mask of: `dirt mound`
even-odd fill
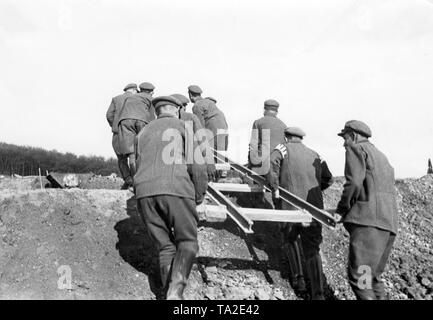
[[[156,299],[160,297],[160,286],[155,250],[136,209],[136,203],[129,191],[75,189],[63,190],[55,189],[33,190],[34,177],[19,180],[0,180],[0,299]],[[190,299],[300,299],[305,297],[293,293],[288,278],[288,266],[282,254],[277,223],[254,223],[255,234],[248,236],[243,235],[232,221],[222,223],[201,223],[198,231],[200,251],[185,296]],[[399,235],[384,277],[387,291],[392,299],[432,299],[433,269],[432,229],[433,177],[427,176],[420,179],[405,179],[397,182],[400,212]],[[348,233],[339,225],[335,231],[324,228],[324,241],[322,245],[322,254],[326,283],[326,295],[328,299],[354,299],[346,279],[346,264],[348,240]],[[344,179],[338,180],[325,194],[326,207],[334,209],[341,193]],[[266,206],[266,202],[247,196],[232,195],[234,200],[249,206]],[[71,270],[71,287],[65,288],[61,281],[64,270]]]
[[[384,275],[384,280],[387,291],[392,299],[433,299],[433,175],[428,175],[418,179],[403,179],[396,182],[399,212],[399,222],[398,235]],[[347,260],[347,254],[348,234],[340,224],[336,232],[325,229],[322,249],[328,265],[334,272],[329,271],[334,277],[344,281],[338,281],[340,288],[335,288],[336,292],[344,287],[341,297],[354,297],[344,279],[345,275],[344,270]],[[338,178],[336,182],[325,194],[325,203],[327,208],[336,208],[345,179]]]

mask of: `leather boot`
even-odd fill
[[[289,264],[290,270],[290,276],[292,281],[293,289],[300,292],[305,291],[306,287],[304,279],[302,264],[298,241],[288,242],[284,244],[284,249]]]
[[[195,252],[190,250],[178,250],[174,259],[171,271],[171,277],[168,289],[167,296],[167,300],[184,300],[183,292],[187,284],[187,282],[193,263],[195,256]]]
[[[323,273],[321,257],[319,253],[310,258],[306,262],[306,267],[308,275],[310,280],[311,288],[311,300],[325,300],[324,293],[324,277]]]
[[[160,267],[160,273],[162,285],[162,290],[164,298],[165,297],[167,292],[168,286],[168,282],[170,278],[170,275],[171,265],[165,265]]]

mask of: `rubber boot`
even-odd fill
[[[186,286],[188,278],[192,268],[193,263],[195,256],[195,252],[188,250],[178,250],[174,259],[171,271],[171,278],[168,289],[167,294],[167,300],[184,300],[183,293]]]
[[[287,242],[284,246],[285,251],[289,264],[290,270],[290,274],[292,281],[294,290],[299,292],[306,291],[306,287],[303,273],[302,262],[299,247],[298,241]]]
[[[325,300],[324,293],[324,277],[323,273],[321,257],[319,253],[310,258],[306,262],[306,269],[310,280],[311,288],[311,300]]]

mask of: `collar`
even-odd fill
[[[265,112],[264,115],[266,117],[272,117],[276,118],[278,117],[274,114],[269,113]]]
[[[360,140],[356,143],[358,144],[367,143],[371,142],[367,139],[369,138],[362,138],[362,140]]]
[[[287,143],[302,143],[302,140],[300,139],[298,140],[288,140]]]

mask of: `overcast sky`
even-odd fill
[[[290,126],[299,126],[307,133],[305,144],[316,150],[327,162],[335,175],[342,175],[344,166],[343,140],[336,135],[347,120],[358,119],[367,123],[373,131],[372,140],[388,157],[398,177],[416,177],[426,174],[428,157],[433,158],[433,1],[423,0],[248,1],[220,0],[159,1],[0,0],[0,141],[86,155],[114,156],[111,146],[111,133],[105,118],[105,113],[113,96],[119,94],[126,83],[149,81],[156,86],[155,95],[184,93],[189,84],[199,84],[206,95],[214,96],[227,117],[230,133],[229,156],[245,164],[252,122],[262,115],[264,99],[274,98],[280,102],[280,117]]]

